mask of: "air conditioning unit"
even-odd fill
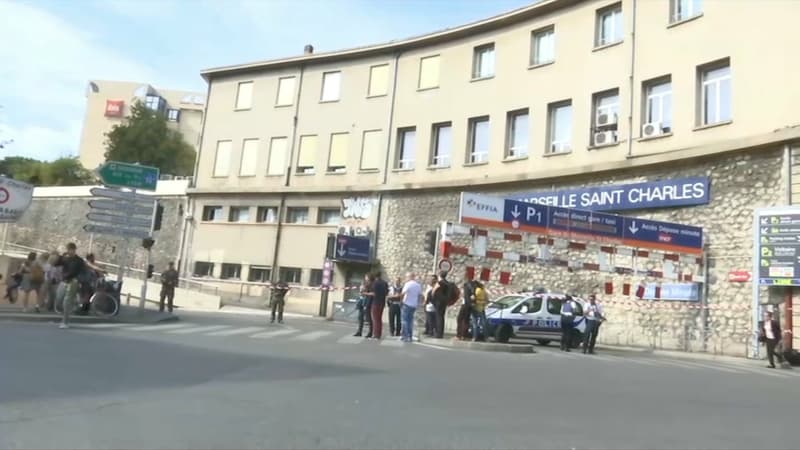
[[[594,133],[594,140],[593,138],[594,145],[600,146],[601,145],[606,145],[611,144],[616,142],[617,138],[616,131],[603,131]]]
[[[617,114],[612,113],[610,114],[607,113],[597,114],[596,125],[599,127],[612,125],[616,125],[618,121]]]
[[[566,142],[553,142],[551,145],[551,152],[554,153],[562,153],[571,151],[570,143]]]
[[[642,126],[642,137],[646,138],[658,136],[663,133],[663,125],[659,122],[650,122],[652,123],[647,123]]]

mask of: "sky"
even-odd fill
[[[404,38],[471,22],[530,4],[533,0],[50,0],[29,1],[0,0],[0,134],[0,142],[14,140],[0,151],[0,157],[23,156],[44,160],[76,155],[85,109],[85,95],[88,79],[102,79],[148,83],[158,88],[205,92],[205,84],[199,74],[201,69],[301,54],[305,44],[313,44],[316,51],[328,51]]]

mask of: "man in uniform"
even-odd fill
[[[290,289],[287,283],[281,280],[279,281],[273,286],[271,296],[271,318],[270,323],[274,323],[276,318],[276,311],[277,315],[278,323],[283,323],[283,314],[285,302],[285,298]]]
[[[161,286],[159,311],[163,312],[165,308],[165,298],[167,301],[167,308],[169,313],[173,313],[173,305],[175,290],[178,284],[179,276],[177,271],[175,270],[173,262],[168,262],[168,268],[161,275]]]

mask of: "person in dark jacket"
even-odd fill
[[[168,262],[168,268],[161,275],[161,287],[160,296],[159,311],[163,312],[165,308],[165,300],[167,300],[167,309],[169,313],[173,313],[173,306],[175,291],[179,281],[179,275],[172,262]]]
[[[783,359],[780,353],[776,351],[776,349],[782,337],[780,325],[777,320],[774,319],[772,312],[767,312],[765,316],[765,320],[760,323],[760,340],[765,343],[769,362],[769,368],[775,368],[774,357],[777,357],[779,363],[782,363]]]
[[[435,332],[435,337],[439,339],[443,338],[444,333],[444,329],[446,309],[453,294],[453,290],[455,287],[451,282],[447,280],[447,272],[443,271],[440,272],[437,284],[434,288],[432,296],[433,303],[436,311]]]
[[[459,310],[457,318],[457,338],[460,340],[465,340],[470,338],[469,330],[472,310],[472,306],[475,300],[475,295],[477,284],[474,277],[470,276],[467,282],[463,286],[463,298]]]
[[[360,337],[362,334],[365,322],[368,324],[368,333],[366,337],[368,338],[372,337],[372,322],[371,318],[372,290],[372,285],[374,281],[373,274],[369,274],[364,277],[356,307],[358,311],[358,327],[357,332],[353,335]]]
[[[374,275],[374,280],[372,288],[373,297],[372,300],[371,312],[372,324],[372,339],[382,339],[382,322],[383,312],[386,305],[387,296],[389,292],[389,284],[383,279],[380,271],[376,271]]]
[[[75,244],[70,242],[66,245],[67,251],[62,257],[57,265],[60,265],[62,269],[62,286],[64,294],[63,301],[63,317],[62,322],[59,328],[64,329],[69,328],[69,317],[74,307],[77,300],[79,287],[78,279],[81,274],[86,268],[85,262],[77,253]]]
[[[286,297],[290,289],[287,283],[281,280],[279,281],[273,286],[270,300],[271,302],[271,318],[270,323],[274,323],[276,318],[276,311],[277,315],[278,323],[283,323],[283,314]]]

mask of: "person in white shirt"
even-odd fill
[[[594,354],[594,349],[600,326],[605,319],[602,305],[598,303],[595,294],[591,294],[589,297],[589,302],[584,309],[584,316],[586,320],[586,329],[584,334],[583,347],[583,353]]]
[[[407,280],[402,289],[402,324],[401,326],[402,336],[401,340],[405,342],[411,342],[413,337],[413,328],[415,312],[420,303],[422,296],[422,287],[416,280],[416,275],[410,272],[406,276]]]

